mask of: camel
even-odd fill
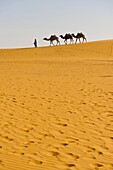
[[[65,34],[65,36],[61,35],[60,36],[63,40],[64,38],[64,43],[67,44],[67,40],[70,39],[70,44],[73,43],[73,36],[70,34]]]
[[[52,43],[52,45],[54,45],[53,41],[56,40],[58,46],[58,43],[60,46],[60,43],[59,38],[55,35],[51,35],[50,38],[45,38],[42,40],[50,41],[50,47]]]
[[[75,44],[76,43],[77,43],[78,38],[80,43],[81,43],[80,37],[81,38],[84,40],[82,41],[83,43],[85,39],[86,43],[87,41],[85,35],[81,32],[82,33],[77,33],[77,35],[72,34],[71,33],[72,37],[76,38]]]

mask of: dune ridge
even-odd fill
[[[105,41],[101,41],[77,44],[49,47],[45,47],[25,49],[0,49],[0,56],[0,126],[0,170],[42,170],[46,169],[51,170],[103,170],[113,170],[113,89],[113,40],[107,40]]]

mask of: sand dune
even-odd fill
[[[0,129],[0,170],[57,170],[113,170],[113,40],[106,41],[101,41],[63,46],[47,47],[24,49],[1,49],[0,52]]]

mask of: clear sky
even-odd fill
[[[71,33],[83,32],[86,36],[89,42],[90,41],[109,39],[113,39],[113,0],[0,0],[0,48],[24,47],[33,47],[33,42],[35,38],[38,40],[38,45],[41,46],[49,45],[49,42],[43,41],[44,36],[48,38],[53,34],[60,35],[60,34]]]

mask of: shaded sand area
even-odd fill
[[[81,44],[62,46],[34,48],[28,49],[14,49],[0,50],[0,170],[113,170],[113,40],[101,41]]]

